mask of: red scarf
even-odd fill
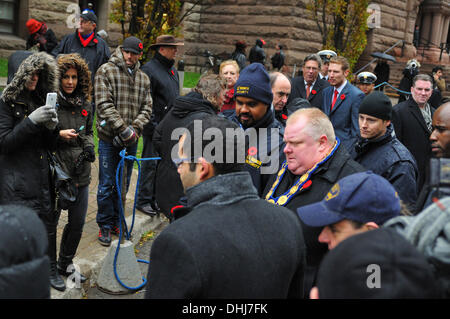
[[[86,47],[94,37],[95,33],[96,32],[92,32],[91,36],[89,36],[85,41],[79,32],[77,32],[81,43],[84,46],[82,47]]]

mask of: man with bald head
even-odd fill
[[[289,79],[283,74],[279,72],[271,72],[270,75],[270,82],[272,90],[273,98],[272,104],[274,109],[275,114],[275,118],[284,126],[288,115],[288,111],[286,107],[287,103],[291,90],[291,84]]]
[[[433,203],[431,198],[442,198],[445,196],[450,196],[450,189],[446,184],[441,182],[441,171],[446,171],[450,169],[450,101],[441,105],[434,113],[432,119],[432,132],[429,138],[432,152],[432,157],[427,172],[426,182],[420,195],[417,202],[417,211],[419,212]],[[443,174],[445,177],[447,174]]]
[[[439,107],[435,112],[433,116],[432,122],[432,126],[433,130],[431,136],[430,134],[430,139],[433,156],[440,158],[450,158],[450,102],[447,102]]]

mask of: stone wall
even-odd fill
[[[318,51],[322,49],[321,36],[316,23],[311,17],[305,6],[310,0],[273,0],[269,2],[260,0],[223,0],[220,4],[197,6],[184,23],[185,59],[187,68],[196,70],[206,59],[197,54],[208,49],[216,54],[225,56],[233,51],[235,40],[245,40],[247,44],[247,54],[257,38],[262,38],[267,42],[264,47],[267,56],[266,65],[270,67],[270,57],[275,51],[275,45],[279,42],[285,45],[286,63],[292,68],[295,63],[298,67],[305,56]],[[391,51],[391,54],[408,59],[416,55],[416,50],[412,45],[413,33],[419,5],[424,0],[374,0],[381,8],[381,27],[368,31],[368,44],[357,66],[358,68],[371,60],[370,53],[377,51],[384,51],[400,40],[406,40],[405,46],[400,46],[395,50]],[[186,1],[185,10],[192,6],[193,1]]]

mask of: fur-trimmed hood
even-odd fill
[[[91,73],[88,66],[87,62],[77,53],[70,54],[63,54],[58,56],[57,60],[57,64],[59,69],[60,77],[60,82],[65,74],[70,68],[76,68],[77,72],[78,81],[76,89],[74,93],[78,96],[82,96],[83,99],[87,101],[91,101],[92,90]]]
[[[12,81],[7,85],[2,94],[1,98],[5,103],[16,101],[19,96],[26,90],[25,87],[26,82],[30,80],[34,71],[39,71],[39,80],[35,92],[40,99],[45,102],[47,93],[52,92],[58,92],[59,86],[59,71],[55,59],[50,55],[44,52],[40,52],[32,55],[25,59],[19,67]]]

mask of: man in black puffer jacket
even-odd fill
[[[416,183],[418,176],[418,170],[415,159],[409,151],[395,136],[393,125],[391,124],[392,110],[392,105],[389,98],[381,92],[375,91],[364,98],[360,106],[359,113],[359,122],[360,134],[354,146],[350,151],[352,158],[366,168],[383,177],[391,183],[410,210],[414,212],[418,192]]]
[[[273,99],[273,95],[269,75],[261,64],[255,63],[246,67],[240,75],[235,85],[234,94],[236,101],[236,110],[223,111],[222,115],[240,126],[244,131],[247,139],[245,151],[246,161],[248,165],[244,166],[251,176],[259,195],[261,195],[271,174],[276,173],[279,167],[280,158],[284,159],[283,150],[284,145],[283,140],[284,128],[281,123],[277,121],[271,107]]]
[[[262,39],[257,39],[255,44],[256,45],[252,47],[250,51],[248,61],[249,59],[250,64],[255,63],[260,63],[264,66],[266,55],[264,49],[262,48],[265,43],[266,42]]]
[[[172,208],[180,204],[180,198],[184,196],[183,190],[177,169],[172,160],[172,149],[177,145],[179,136],[172,137],[173,132],[177,129],[184,128],[193,121],[207,117],[214,116],[218,113],[223,102],[224,94],[226,90],[226,81],[218,75],[206,75],[201,78],[195,88],[185,96],[181,96],[175,99],[173,106],[160,124],[156,127],[153,140],[156,149],[162,158],[158,165],[156,172],[156,200],[163,213],[170,218],[172,217],[171,212]]]
[[[174,66],[178,46],[185,44],[176,41],[174,37],[170,35],[162,35],[156,38],[156,43],[149,47],[155,50],[154,57],[140,69],[150,78],[152,102],[153,102],[151,121],[144,127],[143,136],[143,149],[142,158],[158,157],[152,140],[155,127],[160,123],[169,110],[175,98],[179,96],[179,76],[177,71]],[[141,180],[137,198],[137,209],[146,214],[150,215],[155,215],[159,205],[155,202],[155,174],[157,165],[155,161],[143,161],[141,169]]]
[[[50,285],[49,276],[50,262],[46,253],[48,244],[47,237],[44,225],[33,210],[27,207],[18,205],[5,205],[0,207],[0,242],[0,299],[46,299],[50,298]]]

